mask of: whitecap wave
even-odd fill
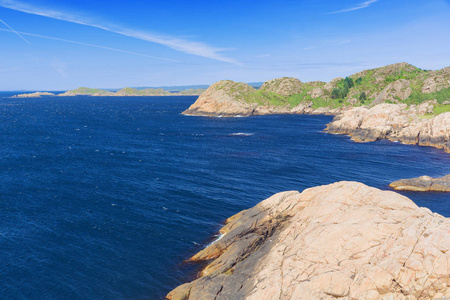
[[[208,247],[219,241],[221,239],[222,239],[225,234],[219,234],[217,238],[207,245],[206,247]]]
[[[239,133],[233,133],[229,135],[231,136],[251,136],[255,134],[253,133],[249,133],[237,132]]]

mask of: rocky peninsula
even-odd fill
[[[427,176],[423,176],[416,178],[408,179],[404,179],[398,180],[390,184],[390,187],[396,190],[402,190],[413,191],[426,192],[430,191],[435,192],[450,192],[450,175],[439,178],[434,178]]]
[[[378,190],[357,182],[339,182],[334,184],[307,189],[301,193],[294,191],[279,193],[261,202],[254,207],[230,217],[221,231],[223,237],[192,257],[191,261],[209,261],[200,277],[192,282],[181,285],[167,295],[168,299],[350,299],[441,299],[450,295],[450,220],[425,208],[420,208],[407,198],[394,192]]]
[[[336,116],[326,129],[330,133],[350,135],[355,142],[368,142],[386,138],[403,143],[437,147],[450,153],[450,67],[433,71],[422,70],[407,63],[400,63],[357,73],[344,78],[337,78],[327,83],[318,81],[304,83],[297,79],[285,77],[267,81],[257,90],[246,84],[228,80],[220,81],[212,85],[183,113],[189,115],[212,116],[242,116],[276,114],[330,114]]]

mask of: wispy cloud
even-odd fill
[[[26,13],[74,23],[100,29],[121,35],[155,43],[168,47],[177,51],[207,58],[234,64],[239,64],[238,60],[224,56],[221,52],[228,50],[228,49],[214,47],[203,42],[193,41],[175,37],[161,35],[153,33],[135,30],[112,25],[101,24],[85,17],[81,17],[70,13],[38,7],[25,3],[14,0],[0,0],[0,7],[6,8]]]
[[[128,54],[145,57],[155,59],[167,61],[172,62],[180,62],[175,60],[160,57],[154,56],[138,53],[128,51],[115,48],[107,47],[99,45],[86,43],[70,40],[53,37],[44,35],[25,32],[15,32],[22,35],[35,37],[45,39],[58,41],[68,43],[74,44],[91,47],[103,49],[122,53]],[[2,29],[0,27],[0,31],[10,32],[14,32],[12,30]]]
[[[4,21],[1,19],[0,18],[0,22],[4,24],[6,26],[13,32],[23,40],[27,43],[29,44],[31,43],[27,40],[21,35],[10,26]]]
[[[326,14],[335,14],[349,12],[358,10],[363,9],[368,7],[372,4],[377,2],[380,0],[367,0],[369,1],[365,1],[353,7],[341,10],[328,13]]]

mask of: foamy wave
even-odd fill
[[[251,136],[255,134],[253,133],[244,133],[238,132],[240,133],[233,133],[229,135],[231,136]]]
[[[225,234],[219,234],[221,235],[217,235],[219,236],[209,244],[205,247],[208,247],[219,241],[221,239],[222,239]]]

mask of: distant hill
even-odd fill
[[[183,86],[169,86],[149,87],[134,87],[134,88],[139,90],[148,89],[161,89],[172,92],[178,92],[188,90],[192,90],[200,89],[205,90],[210,86],[208,85],[187,85]]]
[[[191,89],[185,90],[178,92],[168,91],[162,88],[146,88],[140,89],[127,87],[114,92],[106,90],[91,88],[81,87],[74,90],[71,90],[61,94],[56,95],[59,96],[76,96],[80,95],[95,96],[165,96],[188,95],[199,95],[205,91],[205,89]],[[25,95],[18,95],[23,97],[27,95]]]

